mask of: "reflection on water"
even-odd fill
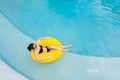
[[[53,10],[57,13],[65,17],[70,18],[75,18],[80,16],[80,17],[89,15],[90,14],[90,10],[89,5],[93,0],[48,0],[48,7],[52,10]]]
[[[64,0],[66,1],[62,0],[56,0],[58,1],[54,0],[48,0],[48,8],[50,8],[50,9],[55,11],[57,13],[65,17],[70,18],[76,17],[79,18],[83,16],[88,16],[86,17],[94,15],[99,15],[99,11],[104,13],[103,14],[104,16],[107,12],[111,11],[109,12],[114,13],[118,15],[119,17],[120,11],[120,7],[119,3],[120,5],[120,0],[100,0],[102,1],[98,0]],[[98,10],[98,14],[97,12]]]
[[[69,20],[76,20],[72,22],[77,22],[77,26],[76,24],[71,25],[75,28],[79,29],[79,31],[75,31],[77,38],[75,37],[78,40],[83,41],[76,44],[80,46],[74,47],[76,48],[72,51],[85,55],[105,56],[120,56],[119,52],[120,34],[120,4],[119,6],[120,0],[70,0],[62,1],[64,0],[59,0],[55,2],[55,0],[48,0],[48,8],[53,11],[57,14],[67,18]],[[84,25],[86,24],[88,24],[89,25]],[[82,37],[85,36],[87,37]],[[72,40],[71,38],[70,40]],[[83,27],[84,26],[84,29]]]
[[[102,1],[98,1],[91,3],[93,4],[92,9],[93,12],[95,16],[97,21],[99,21],[97,22],[103,25],[108,24],[114,25],[112,26],[105,26],[111,28],[119,33],[120,31],[120,4],[119,6],[120,0],[100,0]]]
[[[114,13],[116,13],[120,14],[120,0],[101,0],[102,5],[108,7],[112,9],[110,10]]]

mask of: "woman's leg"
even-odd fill
[[[61,48],[66,49],[72,47],[72,43],[71,45],[63,46],[58,46]]]
[[[49,49],[54,50],[63,50],[65,49],[58,47],[60,46],[47,46]]]
[[[56,50],[62,50],[72,47],[72,45],[67,45],[69,46],[48,46],[49,49]]]

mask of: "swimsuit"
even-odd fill
[[[40,45],[40,48],[39,53],[42,53],[43,51],[43,46]],[[50,50],[46,45],[47,52],[50,52]]]

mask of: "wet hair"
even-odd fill
[[[30,52],[32,48],[33,49],[34,49],[33,44],[34,46],[34,43],[30,43],[28,47],[27,48]]]

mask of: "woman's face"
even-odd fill
[[[34,43],[33,45],[34,49],[36,46]]]

